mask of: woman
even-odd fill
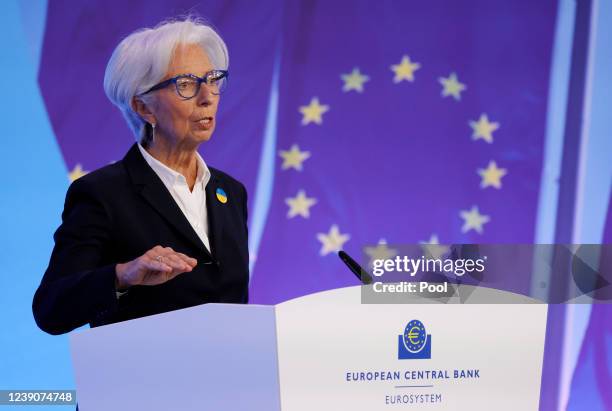
[[[227,80],[228,55],[224,42],[214,30],[199,21],[189,19],[164,23],[153,29],[140,30],[125,38],[116,48],[106,68],[104,87],[109,99],[120,108],[138,139],[122,160],[93,172],[75,181],[68,190],[61,224],[54,236],[55,244],[48,267],[33,300],[34,317],[40,328],[51,334],[64,333],[87,323],[96,326],[211,302],[246,303],[248,290],[247,199],[244,186],[228,175],[207,165],[197,151],[200,144],[209,140],[215,128],[219,98]]]

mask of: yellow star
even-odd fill
[[[472,139],[476,140],[480,138],[484,140],[489,143],[493,143],[493,135],[492,133],[500,127],[499,123],[494,122],[490,122],[486,114],[482,114],[477,122],[471,120],[469,123],[473,130]]]
[[[290,208],[287,215],[287,218],[292,218],[299,215],[305,218],[309,218],[310,214],[309,208],[318,202],[316,199],[307,197],[304,190],[300,190],[296,196],[292,198],[293,197],[286,198],[285,201]]]
[[[468,87],[464,84],[459,82],[457,76],[453,71],[448,78],[440,77],[439,80],[443,87],[441,94],[443,97],[452,96],[455,100],[459,101],[461,98],[461,92],[465,90]]]
[[[472,229],[482,235],[483,229],[483,225],[487,223],[491,220],[489,216],[480,214],[477,206],[473,206],[469,211],[465,210],[460,210],[460,216],[464,219],[464,223],[462,228],[462,232],[465,233]]]
[[[391,70],[395,72],[394,83],[398,83],[403,80],[406,80],[411,82],[414,81],[414,72],[421,67],[420,63],[412,62],[408,56],[404,55],[400,63],[395,65],[391,65]]]
[[[293,168],[298,171],[301,171],[303,167],[302,163],[311,156],[310,152],[306,151],[300,151],[298,144],[293,144],[289,151],[283,150],[279,150],[279,156],[283,158],[282,170],[285,170],[289,168]]]
[[[450,251],[450,247],[445,245],[440,245],[438,237],[435,233],[431,235],[430,240],[424,241],[420,241],[423,251],[431,257],[436,259],[441,257],[446,254]]]
[[[317,97],[313,97],[310,102],[307,106],[300,106],[299,111],[303,114],[302,121],[302,125],[306,125],[312,122],[319,125],[323,122],[322,116],[325,112],[329,111],[329,105],[321,105]]]
[[[507,174],[507,170],[502,168],[498,168],[495,161],[490,161],[486,169],[478,169],[478,174],[482,177],[481,184],[481,188],[485,188],[491,186],[496,187],[494,188],[499,189],[502,187],[501,178]]]
[[[88,172],[88,171],[82,169],[81,163],[77,163],[75,167],[74,167],[72,171],[70,171],[68,176],[70,181],[73,182],[77,179],[89,173]]]
[[[396,249],[389,248],[385,240],[381,239],[378,244],[374,247],[364,247],[364,251],[370,258],[367,266],[372,266],[374,260],[382,260],[391,259],[399,254]]]
[[[322,243],[322,247],[320,251],[320,255],[324,256],[332,252],[337,252],[341,250],[345,242],[347,242],[351,237],[347,234],[341,234],[337,225],[333,224],[327,234],[323,233],[317,233],[317,239]]]
[[[344,82],[343,91],[346,92],[353,90],[359,92],[359,93],[363,92],[364,88],[363,86],[365,82],[369,81],[369,76],[361,74],[358,68],[354,68],[351,73],[347,74],[342,74],[341,77]]]

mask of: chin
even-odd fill
[[[203,131],[198,131],[193,134],[193,136],[194,140],[200,143],[209,141],[212,137],[212,136],[214,129]]]

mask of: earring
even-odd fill
[[[155,139],[155,132],[156,124],[154,123],[151,124],[152,128],[151,142],[154,143]]]

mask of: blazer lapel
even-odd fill
[[[221,202],[217,196],[217,190],[219,189],[223,190],[219,180],[215,176],[213,171],[211,169],[211,178],[206,187],[206,193],[207,211],[209,222],[209,237],[213,253],[215,253],[221,243],[221,239],[223,230],[223,216],[225,204]],[[231,199],[227,199],[227,201],[231,201]]]
[[[210,257],[212,260],[212,256],[203,243],[163,183],[146,162],[135,143],[126,155],[123,161],[134,184],[139,187],[141,194],[148,203],[171,225],[176,228],[179,233]]]

